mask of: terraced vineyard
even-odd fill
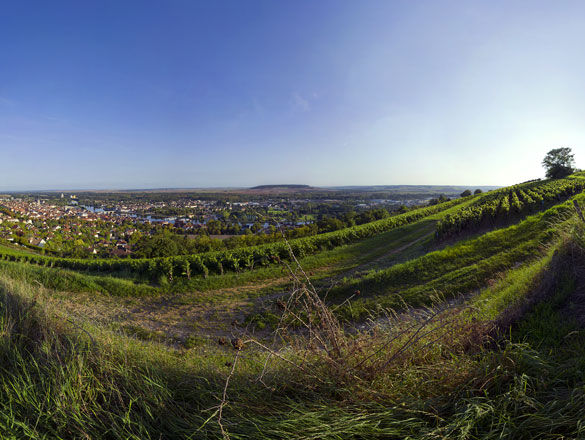
[[[382,220],[321,235],[222,252],[153,259],[64,259],[6,246],[0,246],[0,286],[2,293],[3,365],[0,412],[0,427],[14,438],[80,438],[90,429],[95,438],[407,438],[484,438],[504,432],[515,438],[532,438],[548,422],[551,439],[557,433],[578,436],[582,427],[566,422],[584,398],[578,390],[583,381],[576,376],[584,361],[567,351],[529,362],[544,353],[517,343],[533,340],[531,347],[558,347],[558,340],[567,340],[581,352],[585,333],[576,321],[559,322],[568,298],[581,307],[575,292],[582,287],[581,258],[584,240],[583,226],[576,219],[574,203],[584,204],[585,175],[577,173],[569,178],[529,182],[416,210]],[[539,378],[566,361],[573,369],[556,377],[565,394],[556,394],[539,385]],[[505,404],[505,394],[523,390],[525,394],[513,407]],[[521,417],[529,409],[539,408],[539,418],[530,421]],[[493,405],[478,417],[482,405]],[[545,406],[554,394],[555,407]],[[565,270],[571,257],[574,271]]]
[[[559,181],[550,181],[545,183],[537,182],[514,186],[499,191],[495,191],[481,198],[465,208],[460,210],[455,213],[447,215],[438,222],[436,236],[440,238],[450,237],[469,230],[476,230],[483,226],[493,226],[500,222],[522,215],[533,213],[552,203],[556,203],[578,193],[582,192],[585,187],[585,180],[578,178]]]

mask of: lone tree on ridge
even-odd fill
[[[567,147],[563,147],[550,150],[542,161],[542,164],[546,171],[546,178],[561,178],[573,173],[575,171],[574,164],[575,166],[574,156],[571,149]]]

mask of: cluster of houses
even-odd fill
[[[109,209],[98,208],[80,205],[74,195],[64,204],[53,203],[38,199],[4,198],[0,204],[0,240],[61,252],[81,249],[84,254],[97,254],[123,257],[132,254],[132,237],[137,232],[144,234],[153,234],[162,228],[171,227],[184,230],[186,234],[205,228],[208,222],[223,217],[217,213],[220,209],[214,206],[215,202],[201,201],[191,201],[183,203],[171,202],[117,204]],[[190,214],[179,217],[156,217],[143,213],[168,206],[183,208],[197,209],[200,215]],[[247,202],[235,204],[239,210],[248,206]],[[220,211],[232,208],[229,204]]]
[[[113,255],[122,257],[132,254],[132,237],[138,230],[142,234],[153,234],[162,228],[172,227],[188,235],[203,232],[226,238],[230,234],[270,232],[273,228],[264,219],[259,224],[256,212],[262,211],[279,220],[281,227],[293,229],[305,224],[302,218],[287,217],[286,213],[302,211],[303,205],[324,203],[334,207],[340,200],[281,199],[266,199],[259,201],[232,201],[179,199],[164,201],[127,201],[110,204],[105,202],[104,206],[84,206],[76,196],[61,194],[60,199],[14,198],[5,195],[0,198],[0,240],[13,242],[60,252],[80,248],[87,254]],[[219,222],[237,224],[239,232],[211,232]],[[369,201],[368,206],[387,203],[388,200]],[[366,204],[355,204],[355,208],[366,208]]]
[[[62,252],[82,248],[84,254],[98,254],[124,257],[132,254],[132,237],[138,230],[142,234],[153,234],[162,228],[169,227],[183,230],[185,234],[197,233],[207,228],[211,221],[225,221],[225,211],[247,213],[251,216],[241,215],[240,220],[241,232],[251,228],[256,232],[268,232],[270,228],[267,222],[253,228],[255,220],[253,214],[257,208],[269,209],[274,212],[285,211],[291,208],[295,202],[264,201],[260,202],[229,202],[205,201],[188,199],[165,202],[131,202],[117,203],[107,208],[81,205],[76,196],[72,195],[66,198],[65,202],[57,200],[50,201],[31,198],[4,198],[0,202],[0,240]],[[157,212],[169,212],[169,207],[185,215],[170,217],[157,216]],[[298,225],[285,223],[285,227],[294,227]],[[220,235],[221,239],[230,235]]]
[[[0,212],[0,239],[10,242],[53,250],[61,250],[69,248],[82,247],[84,253],[95,254],[99,253],[123,256],[131,253],[131,246],[127,241],[138,229],[133,222],[126,218],[109,214],[92,213],[78,206],[71,205],[63,206],[54,205],[38,200],[11,199],[2,201],[3,208]]]

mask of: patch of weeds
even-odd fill
[[[246,317],[245,322],[249,323],[254,325],[257,330],[263,330],[267,327],[271,328],[275,328],[279,323],[281,318],[270,310],[264,310],[259,313],[251,314]]]
[[[187,324],[187,327],[193,330],[200,330],[206,327],[199,321],[195,321]]]
[[[153,341],[160,342],[165,340],[166,336],[164,332],[160,331],[155,331],[147,329],[136,325],[127,324],[120,327],[121,331],[129,336],[131,336],[144,341]]]
[[[206,337],[195,335],[191,335],[187,337],[186,337],[183,342],[183,346],[187,349],[191,349],[207,345],[208,341]]]

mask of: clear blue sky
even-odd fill
[[[0,21],[0,190],[55,188],[59,189],[242,186],[273,183],[300,183],[318,185],[405,184],[506,185],[542,176],[541,160],[549,149],[562,146],[573,147],[578,166],[585,167],[585,10],[584,2],[518,1],[255,1],[178,1],[57,1],[4,1]]]

